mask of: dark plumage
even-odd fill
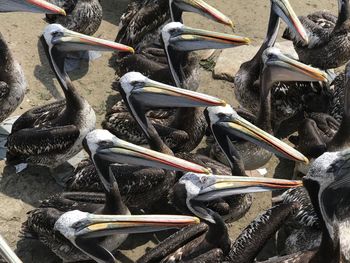
[[[316,70],[293,59],[283,54],[276,48],[267,48],[261,56],[264,65],[259,77],[259,111],[257,112],[257,116],[252,118],[256,126],[261,129],[270,134],[274,134],[272,119],[273,119],[273,107],[272,103],[274,84],[279,81],[305,81],[305,85],[307,85],[307,81],[314,81],[318,79],[325,79],[324,73]],[[237,151],[244,166],[245,170],[254,170],[260,168],[268,162],[272,156],[270,149],[265,149],[254,143],[248,142],[246,140],[232,136],[232,142]],[[213,155],[218,152],[217,147],[219,146],[214,144],[214,149],[210,152]],[[214,156],[221,161],[225,161],[222,154]],[[288,89],[294,89],[293,85],[289,85]],[[309,72],[315,72],[313,77]],[[281,112],[280,110],[276,112]]]
[[[290,134],[297,130],[301,118],[298,118],[291,123],[293,117],[298,116],[298,113],[305,111],[310,112],[314,111],[323,112],[327,112],[331,98],[331,92],[327,83],[314,82],[286,81],[276,81],[271,88],[271,115],[272,127],[275,133],[279,132],[280,124],[285,121],[292,127],[286,134]],[[260,104],[260,86],[259,77],[264,65],[262,59],[262,55],[265,50],[273,46],[276,40],[279,27],[280,19],[278,15],[274,10],[272,5],[267,33],[264,41],[257,53],[250,61],[243,63],[235,76],[234,85],[234,91],[237,99],[241,106],[253,113],[259,112]]]
[[[233,183],[230,188],[228,180],[236,180],[230,176],[202,175],[188,173],[182,177],[169,194],[169,199],[175,208],[183,213],[196,215],[202,219],[206,225],[187,228],[171,236],[165,240],[159,245],[149,251],[137,261],[138,263],[155,262],[252,262],[265,243],[279,228],[287,217],[296,209],[296,203],[278,205],[266,212],[251,223],[242,233],[235,243],[231,243],[226,226],[219,215],[206,207],[206,203],[210,200],[214,200],[220,197],[235,195],[235,188],[238,190],[236,193],[249,193],[249,183],[241,187]],[[219,184],[225,184],[226,181],[226,187],[221,188]],[[252,189],[256,189],[253,182]]]
[[[120,214],[124,215],[129,214],[129,210],[124,204],[121,199],[117,183],[113,181],[113,175],[110,179],[110,189],[105,189],[105,194],[101,195],[98,193],[63,193],[49,198],[43,201],[40,207],[28,213],[28,217],[27,221],[23,223],[22,232],[23,237],[38,239],[65,262],[72,262],[88,260],[92,258],[79,249],[61,233],[56,228],[56,223],[61,216],[70,211],[77,210],[84,212],[99,214]],[[109,248],[112,243],[113,248],[118,247],[125,239],[127,235],[115,235],[105,238],[98,238],[87,241]]]
[[[293,41],[295,49],[299,56],[299,59],[303,62],[324,69],[335,68],[344,65],[350,58],[350,42],[347,36],[350,31],[350,13],[349,1],[345,0],[338,0],[339,10],[338,18],[326,11],[320,12],[316,12],[305,17],[303,15],[300,19],[306,30],[309,39],[309,43],[300,43],[299,38],[292,33],[287,29],[284,34],[284,38],[288,39]]]
[[[298,203],[292,202],[294,203],[281,204],[273,207],[264,212],[255,219],[246,227],[232,244],[230,251],[225,260],[232,263],[248,263],[253,262],[256,257],[265,244],[275,233],[284,224],[285,220],[293,214],[298,207]]]
[[[116,38],[116,41],[124,44],[133,46],[135,49],[135,54],[125,55],[120,54],[116,55],[114,64],[116,67],[118,75],[121,76],[128,72],[133,71],[139,72],[155,80],[169,84],[174,85],[173,80],[164,49],[164,44],[161,35],[161,31],[164,25],[172,21],[182,22],[182,10],[177,6],[176,1],[160,0],[147,0],[145,1],[135,1],[131,2],[121,18],[120,25],[120,29]],[[193,54],[185,56],[181,63],[183,67],[183,72],[184,76],[189,76],[194,75],[190,72],[195,71],[198,65],[197,56]],[[174,17],[174,20],[171,19],[171,12],[179,12],[179,16]],[[196,89],[198,86],[198,79],[196,82],[191,89]]]
[[[284,244],[283,254],[290,254],[305,250],[311,250],[315,249],[320,246],[322,233],[321,228],[322,224],[312,204],[308,193],[304,187],[299,187],[292,189],[288,190],[281,196],[282,202],[286,204],[294,202],[298,204],[298,208],[295,212],[284,224],[284,229],[287,235],[287,239],[283,240]]]
[[[65,52],[56,49],[55,45],[51,42],[54,36],[55,32],[64,32],[63,28],[57,25],[47,26],[42,42],[51,65],[58,79],[67,100],[52,103],[44,106],[40,106],[29,110],[20,116],[15,122],[11,133],[8,138],[7,145],[7,162],[14,165],[22,163],[27,163],[41,165],[54,168],[62,164],[79,152],[82,148],[81,143],[86,134],[95,127],[96,116],[92,108],[85,99],[80,96],[74,86],[64,69]]]
[[[322,240],[320,246],[315,249],[299,252],[278,258],[272,258],[264,263],[287,262],[300,263],[319,262],[344,263],[350,261],[349,246],[349,239],[347,234],[349,230],[349,188],[350,186],[348,173],[349,165],[349,150],[335,152],[329,152],[325,153],[315,160],[307,175],[303,179],[303,186],[307,189],[310,199],[320,221],[320,226],[322,230]]]
[[[66,28],[86,35],[93,35],[98,29],[102,21],[102,7],[99,0],[49,0],[47,1],[58,6],[65,10],[67,15],[66,16],[58,15],[46,15],[47,21],[50,23],[56,23],[60,24]]]
[[[335,117],[342,118],[340,123],[330,115],[324,114],[323,115],[317,114],[308,116],[300,125],[298,130],[299,136],[296,138],[292,138],[292,142],[296,143],[299,150],[311,158],[316,158],[327,151],[331,152],[343,150],[348,148],[350,144],[349,135],[350,117],[349,113],[350,93],[349,89],[350,87],[349,77],[350,73],[350,63],[348,63],[345,70],[345,73],[340,75],[337,79],[335,94],[332,110]],[[307,170],[303,167],[297,167],[297,171],[306,174]],[[339,105],[335,104],[339,101]],[[343,113],[340,113],[340,108]]]
[[[15,59],[6,42],[2,34],[0,32],[0,122],[6,119],[20,104],[23,100],[27,88],[27,84],[22,69],[19,64]]]

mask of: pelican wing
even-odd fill
[[[77,127],[73,125],[67,125],[67,126],[48,128],[31,128],[23,129],[17,132],[11,134],[8,138],[7,145],[9,154],[16,156],[20,155],[28,157],[32,155],[36,155],[49,154],[55,152],[63,152],[67,150],[74,145],[80,133]]]
[[[36,107],[27,111],[18,118],[13,125],[12,129],[12,133],[13,133],[26,128],[32,128],[44,126],[48,123],[57,118],[64,109],[66,104],[66,100],[61,100],[56,102],[43,106]]]

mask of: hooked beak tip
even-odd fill
[[[242,43],[246,45],[250,45],[252,41],[250,40],[252,39],[246,37],[244,38],[243,39]]]
[[[232,30],[234,30],[235,26],[232,20],[228,20],[230,21],[226,24],[232,28]]]
[[[66,16],[67,15],[65,10],[63,9],[62,9],[59,11],[60,15]]]

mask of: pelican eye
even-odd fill
[[[58,31],[55,31],[51,33],[52,37],[57,37],[63,35],[62,32]]]
[[[112,142],[111,141],[103,140],[98,143],[100,148],[101,146],[103,148],[108,147],[112,145]]]

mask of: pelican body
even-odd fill
[[[60,84],[66,98],[64,101],[58,101],[44,106],[40,106],[29,110],[19,117],[13,125],[11,133],[8,138],[7,145],[7,162],[16,165],[23,163],[35,164],[54,168],[62,164],[79,152],[82,148],[82,141],[88,132],[94,129],[96,120],[95,112],[86,100],[80,96],[66,72],[64,68],[65,57],[66,51],[91,49],[102,50],[120,50],[133,53],[133,49],[127,46],[83,35],[69,30],[57,24],[46,26],[43,36],[43,44],[52,67]]]
[[[23,70],[11,51],[4,37],[0,31],[0,122],[4,121],[8,117],[9,117],[22,102],[27,89],[27,84]],[[15,0],[11,1],[0,1],[0,13],[5,12],[24,12],[45,13],[65,15],[65,11],[58,7],[45,1],[39,0],[34,2],[22,0]]]

